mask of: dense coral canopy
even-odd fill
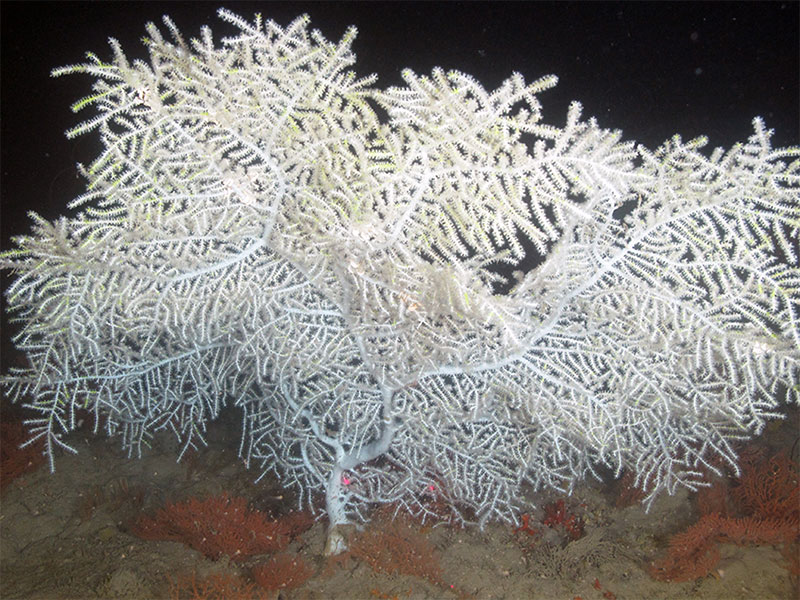
[[[758,433],[785,400],[800,397],[800,275],[796,261],[800,211],[800,149],[771,147],[770,133],[759,118],[748,141],[706,156],[703,139],[685,142],[677,135],[653,152],[582,118],[580,104],[572,104],[564,127],[543,124],[538,95],[556,83],[553,76],[529,83],[516,73],[491,92],[467,74],[436,69],[428,77],[404,71],[405,87],[381,90],[354,75],[353,28],[332,44],[300,17],[286,27],[256,18],[252,24],[223,9],[220,13],[239,33],[217,44],[208,29],[188,43],[166,17],[171,42],[152,24],[148,26],[150,62],[129,62],[115,40],[110,64],[91,54],[88,63],[54,71],[95,76],[93,92],[73,107],[96,112],[67,135],[97,132],[105,149],[87,169],[88,191],[71,204],[83,212],[51,223],[37,217],[34,235],[16,238],[17,248],[3,254],[0,265],[17,273],[7,295],[9,308],[23,327],[16,341],[32,364],[4,378],[16,396],[29,395],[38,417],[29,422],[35,438],[45,440],[49,455],[75,425],[75,408],[88,407],[134,452],[157,429],[172,429],[188,449],[203,441],[204,426],[228,403],[243,409],[243,453],[307,494],[324,488],[332,525],[342,524],[369,502],[399,502],[419,511],[418,492],[434,485],[446,491],[448,502],[471,508],[480,521],[517,516],[522,483],[567,489],[601,464],[619,473],[628,466],[650,494],[698,484],[716,456],[735,466],[731,440]],[[527,256],[523,241],[540,255],[540,265],[512,276]]]

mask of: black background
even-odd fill
[[[378,73],[378,86],[398,85],[403,67],[427,74],[435,66],[468,72],[490,90],[515,70],[531,81],[552,72],[561,78],[558,87],[541,95],[546,122],[562,126],[570,100],[581,100],[585,116],[596,116],[601,126],[623,130],[625,136],[653,148],[677,132],[686,139],[705,134],[714,148],[745,140],[752,132],[751,119],[760,115],[776,131],[773,141],[776,146],[796,145],[800,140],[800,103],[798,99],[800,28],[797,2],[573,3],[466,3],[188,2],[4,2],[0,3],[1,44],[0,98],[1,248],[10,248],[10,236],[28,231],[28,209],[52,219],[66,211],[66,203],[82,192],[83,184],[75,168],[75,162],[90,163],[100,150],[96,132],[69,142],[63,132],[91,115],[91,110],[74,115],[68,107],[90,93],[91,78],[80,75],[52,79],[48,74],[55,67],[82,62],[88,49],[107,61],[112,56],[106,38],[117,37],[130,59],[148,56],[141,42],[147,20],[161,24],[161,15],[169,13],[186,38],[198,36],[200,25],[209,24],[217,40],[235,31],[215,16],[220,4],[250,20],[257,11],[283,25],[305,12],[328,39],[338,41],[351,23],[360,31],[354,45],[359,75]]]
[[[257,11],[283,25],[305,12],[328,39],[339,40],[349,24],[358,26],[356,70],[362,75],[378,73],[380,87],[401,84],[400,72],[405,66],[426,74],[435,66],[468,72],[490,90],[515,70],[530,80],[555,72],[560,85],[541,96],[547,121],[562,125],[570,100],[581,100],[585,116],[595,115],[602,126],[623,130],[625,137],[654,148],[676,132],[687,138],[708,134],[712,146],[728,146],[749,136],[753,116],[762,116],[775,132],[776,145],[794,145],[800,141],[798,91],[800,33],[798,3],[501,3],[381,3],[242,2],[222,4],[250,20]],[[83,181],[76,176],[75,162],[90,163],[100,149],[95,133],[68,142],[62,132],[91,115],[91,109],[75,115],[69,105],[90,92],[91,77],[78,75],[52,79],[48,73],[55,67],[82,62],[88,49],[110,60],[109,35],[119,39],[129,58],[148,56],[141,42],[146,21],[161,22],[161,15],[169,14],[187,38],[196,36],[204,23],[210,25],[217,40],[234,30],[215,16],[219,3],[205,2],[2,2],[1,140],[2,162],[2,248],[9,248],[9,236],[27,230],[26,211],[33,209],[52,219],[65,211],[65,204],[82,191]]]

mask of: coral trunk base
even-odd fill
[[[324,552],[324,556],[331,556],[336,555],[348,550],[348,539],[351,532],[352,525],[342,524],[335,524],[330,527],[329,530]]]

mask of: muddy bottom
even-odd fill
[[[543,495],[535,499],[537,506],[557,507],[581,523],[580,535],[571,536],[562,519],[561,530],[541,524],[541,515],[531,517],[527,529],[494,523],[483,529],[408,521],[411,533],[432,549],[442,575],[436,582],[422,575],[380,572],[363,559],[352,557],[331,563],[323,558],[326,518],[320,517],[285,550],[303,559],[313,573],[300,587],[267,592],[258,587],[258,597],[294,599],[299,598],[386,599],[399,598],[559,599],[574,600],[686,598],[709,599],[790,599],[798,597],[797,577],[791,577],[779,547],[719,544],[721,559],[709,575],[695,581],[676,583],[655,581],[647,571],[653,559],[663,555],[670,536],[698,520],[689,493],[660,497],[646,514],[641,505],[617,507],[619,484],[595,483],[581,486],[573,496]],[[246,469],[237,455],[239,441],[235,420],[210,425],[207,447],[176,464],[175,444],[166,436],[156,436],[142,459],[130,459],[119,449],[118,442],[78,432],[70,439],[80,454],[59,454],[54,475],[45,466],[6,485],[0,503],[0,597],[33,599],[90,598],[143,599],[179,597],[217,597],[187,585],[179,593],[177,583],[228,574],[254,586],[251,568],[269,557],[255,555],[246,561],[212,560],[179,542],[142,540],[131,533],[131,523],[142,514],[152,514],[167,503],[194,497],[204,498],[224,493],[246,498],[251,506],[275,517],[297,508],[296,497],[274,478],[252,483],[258,473]],[[364,528],[378,535],[391,529],[383,512]],[[790,430],[782,436],[790,447],[795,435]]]

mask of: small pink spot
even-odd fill
[[[351,481],[346,475],[342,475],[342,482],[344,485],[348,485],[352,482]]]

